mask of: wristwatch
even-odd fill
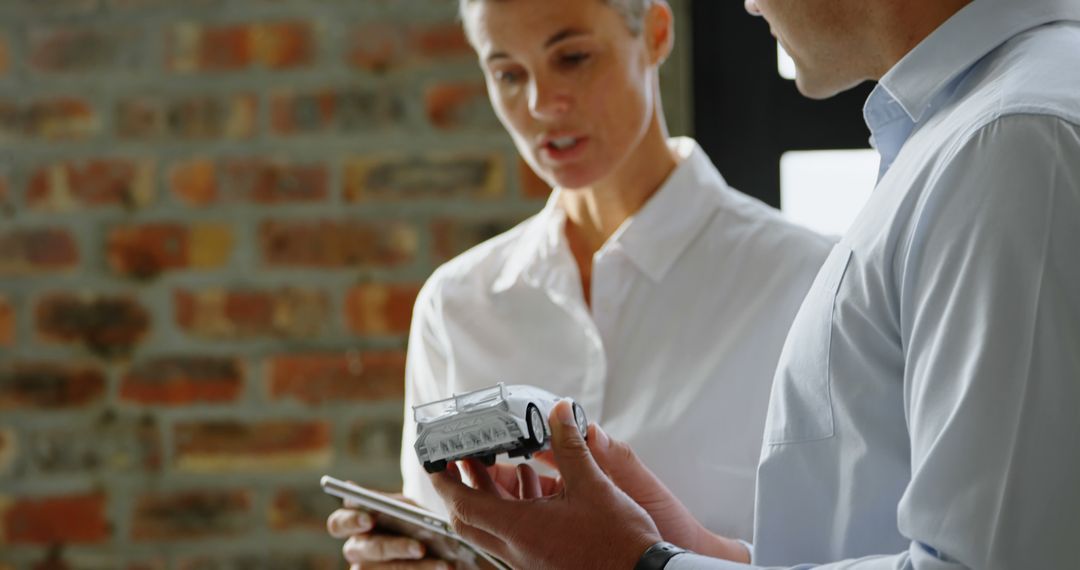
[[[661,570],[667,565],[671,558],[689,551],[666,541],[660,541],[648,548],[640,558],[634,568],[634,570]]]

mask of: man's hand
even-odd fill
[[[449,570],[453,567],[445,561],[424,558],[427,549],[423,543],[408,537],[372,533],[375,526],[375,515],[359,509],[347,502],[346,506],[333,512],[327,519],[327,529],[330,535],[338,539],[348,539],[342,549],[344,557],[350,564],[350,570],[374,570],[384,568],[419,570]],[[413,502],[399,495],[393,497],[408,502]]]
[[[446,472],[431,476],[435,487],[446,503],[455,529],[458,533],[516,567],[621,569],[632,568],[647,548],[660,540],[660,533],[646,511],[612,483],[597,464],[577,429],[569,402],[563,401],[556,406],[550,418],[554,459],[562,475],[561,488],[554,481],[548,487],[557,493],[544,497],[543,480],[519,473],[519,498],[514,497],[487,471],[471,463],[465,464],[477,490],[462,484],[456,465],[448,467]]]
[[[644,508],[656,525],[663,539],[700,554],[746,563],[750,563],[750,557],[745,547],[737,541],[716,535],[706,529],[637,456],[626,443],[611,439],[597,424],[590,424],[588,446],[597,463],[618,487]]]

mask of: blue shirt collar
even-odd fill
[[[1027,30],[1056,21],[1067,20],[1080,20],[1080,3],[1075,0],[974,0],[939,27],[904,57],[882,78],[869,97],[864,108],[864,119],[872,134],[871,143],[881,154],[881,175],[886,171],[913,130],[948,99],[959,78],[982,58],[1013,37]]]

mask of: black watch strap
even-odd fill
[[[667,565],[671,558],[688,551],[668,542],[661,541],[648,548],[640,558],[634,568],[634,570],[661,570]]]

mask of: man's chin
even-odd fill
[[[810,75],[799,72],[796,76],[795,83],[798,91],[804,96],[810,99],[817,100],[827,99],[857,86],[861,81],[848,82],[832,81],[817,79]]]

